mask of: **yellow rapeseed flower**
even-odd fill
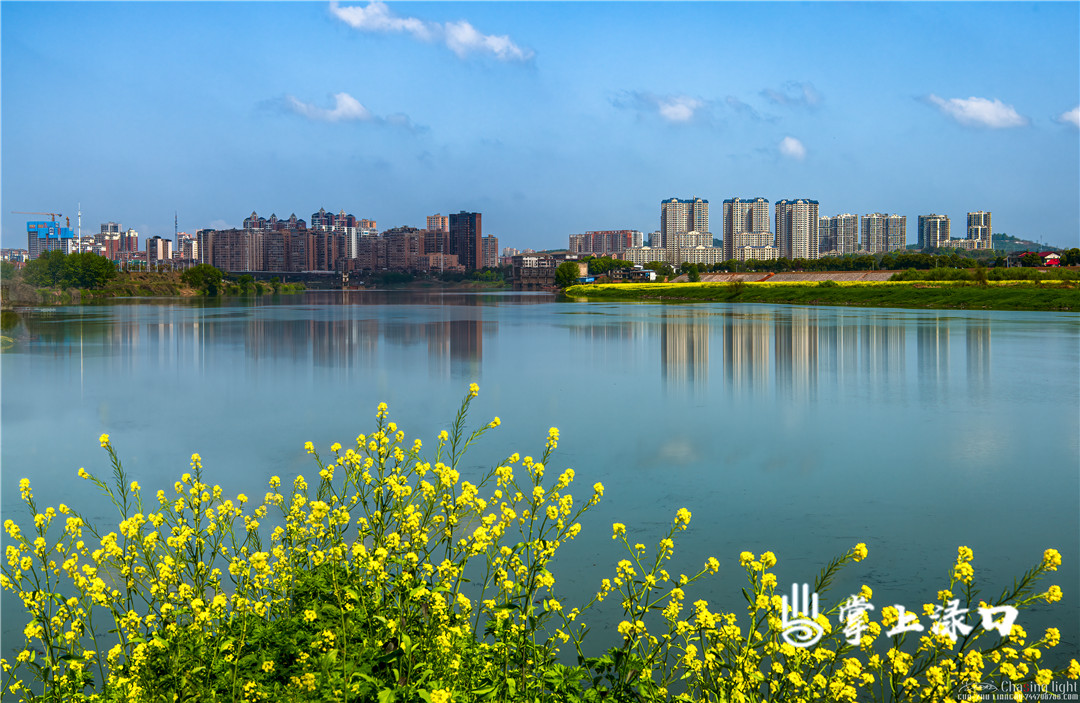
[[[99,438],[100,446],[103,448],[107,448],[109,445],[109,434],[101,434]]]
[[[867,547],[865,543],[858,543],[855,547],[853,551],[853,558],[855,562],[861,561],[867,557],[868,553]]]
[[[1061,600],[1063,595],[1062,590],[1058,585],[1051,585],[1045,595],[1046,601],[1049,603],[1053,603]]]
[[[1046,570],[1052,571],[1056,571],[1063,561],[1060,554],[1056,549],[1048,549],[1044,552],[1043,565]]]
[[[613,523],[613,532],[612,539],[616,539],[620,536],[625,534],[626,530],[626,526],[622,523]]]

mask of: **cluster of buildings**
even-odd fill
[[[670,198],[661,202],[660,229],[650,234],[645,246],[643,233],[630,230],[601,231],[570,235],[568,251],[577,255],[613,256],[639,264],[660,261],[676,266],[686,263],[709,265],[731,260],[813,259],[850,254],[875,254],[906,249],[907,243],[907,219],[904,215],[880,213],[819,216],[819,201],[807,199],[784,199],[776,202],[770,218],[770,202],[764,198],[732,198],[723,201],[722,245],[716,247],[710,225],[709,201],[696,197],[691,199]],[[949,217],[935,214],[918,216],[918,241],[920,249],[953,248],[971,250],[992,248],[991,212],[968,212],[966,239],[952,239]]]
[[[375,220],[359,219],[343,210],[336,214],[321,210],[311,216],[310,225],[293,214],[288,219],[262,218],[253,212],[239,229],[207,229],[196,232],[200,261],[228,271],[294,272],[317,271],[468,271],[499,266],[498,237],[482,234],[482,213],[462,212],[456,214],[428,216],[425,229],[402,225],[379,232]]]
[[[5,260],[24,261],[37,258],[47,251],[60,251],[66,254],[77,253],[94,253],[120,263],[135,262],[154,264],[172,264],[179,262],[197,263],[198,247],[195,238],[186,233],[178,233],[175,240],[156,236],[145,239],[145,249],[140,249],[139,233],[132,229],[124,229],[120,223],[110,222],[101,224],[100,232],[90,235],[82,235],[52,219],[52,221],[33,221],[27,223],[28,245],[26,250],[5,250]]]
[[[138,233],[115,222],[103,223],[99,233],[83,237],[55,220],[27,222],[28,247],[24,257],[31,260],[46,251],[93,252],[121,263],[133,261],[181,267],[205,262],[228,272],[415,271],[463,272],[512,264],[515,271],[525,268],[554,268],[561,260],[607,255],[640,264],[658,261],[678,266],[684,263],[710,265],[733,260],[813,259],[850,254],[874,254],[906,249],[908,220],[904,215],[880,213],[819,216],[819,201],[808,199],[781,199],[771,206],[765,197],[724,199],[721,242],[716,242],[710,224],[709,200],[672,198],[661,201],[659,229],[646,236],[639,230],[603,230],[570,235],[566,254],[559,257],[538,255],[532,250],[505,249],[500,257],[497,236],[483,234],[481,212],[428,215],[424,228],[401,226],[379,232],[376,222],[341,211],[334,213],[321,209],[310,216],[310,223],[292,213],[288,218],[262,217],[252,211],[241,228],[197,230],[194,236],[178,231],[173,239],[151,236],[140,250]],[[949,217],[935,214],[918,216],[918,245],[921,249],[954,248],[971,250],[992,248],[991,212],[968,212],[966,238],[952,239]]]
[[[280,272],[388,270],[413,271],[465,271],[499,266],[498,237],[482,234],[482,213],[468,212],[428,216],[425,229],[403,226],[378,232],[376,221],[321,209],[310,217],[310,224],[293,214],[286,219],[260,217],[256,212],[244,219],[242,228],[197,230],[195,235],[177,232],[175,240],[156,236],[145,239],[145,247],[140,250],[138,233],[115,222],[102,224],[100,233],[82,237],[56,221],[37,221],[27,223],[28,249],[23,256],[16,250],[7,257],[16,260],[34,259],[47,251],[57,250],[66,253],[92,252],[121,263],[135,261],[181,267],[204,262],[230,272],[245,271]]]

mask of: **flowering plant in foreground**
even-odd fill
[[[1061,639],[1055,628],[1036,638],[1014,624],[1006,636],[978,627],[956,639],[929,629],[921,636],[882,636],[897,624],[897,610],[883,607],[879,621],[860,611],[859,638],[829,625],[836,608],[814,619],[824,636],[812,647],[794,647],[782,635],[788,615],[777,592],[776,555],[743,552],[738,560],[748,580],[746,613],[716,612],[692,590],[722,567],[712,556],[693,575],[669,573],[676,540],[692,520],[689,510],[678,509],[667,533],[653,548],[631,540],[631,528],[616,522],[611,536],[625,553],[588,603],[575,607],[560,598],[551,565],[554,553],[583,529],[579,518],[604,495],[599,482],[581,500],[570,492],[576,473],[547,469],[560,434],[552,427],[539,459],[514,453],[473,483],[462,478],[459,467],[468,447],[499,424],[498,417],[469,434],[466,414],[479,389],[473,383],[449,431],[441,432],[430,458],[389,419],[385,403],[378,407],[375,430],[344,450],[336,443],[325,460],[309,442],[318,476],[294,478],[288,491],[275,476],[260,503],[207,484],[199,455],[176,484],[151,496],[127,476],[107,434],[100,440],[112,463],[111,482],[80,469],[116,506],[120,519],[117,529],[100,529],[66,504],[39,510],[27,480],[19,484],[33,527],[6,520],[6,559],[0,579],[4,591],[21,599],[29,616],[23,649],[11,660],[3,659],[0,697],[23,700],[184,701],[564,701],[951,700],[981,681],[1049,684],[1054,677],[1080,678],[1078,661],[1057,672],[1040,666],[1043,651]],[[1036,583],[1062,561],[1054,549],[996,599],[979,601],[971,550],[961,546],[939,604],[961,601],[966,608],[1027,605],[1061,598],[1057,585],[1040,592]],[[618,598],[623,610],[617,642],[603,653],[586,649],[588,610],[608,598]],[[842,566],[868,556],[861,543],[824,567],[812,587],[823,593]]]

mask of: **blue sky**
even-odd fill
[[[712,230],[720,236],[723,200],[730,197],[813,198],[823,214],[887,212],[907,215],[910,242],[918,214],[947,214],[961,237],[967,211],[992,210],[994,231],[1075,247],[1080,236],[1080,3],[1059,3],[341,3],[70,3],[4,2],[0,6],[0,187],[3,247],[26,247],[25,217],[11,210],[51,211],[74,217],[81,202],[84,234],[114,220],[146,236],[172,236],[174,210],[181,230],[239,225],[250,212],[307,218],[321,207],[377,220],[379,227],[424,226],[426,215],[466,210],[483,212],[483,227],[506,247],[565,248],[568,234],[601,229],[658,230],[661,199],[699,197],[712,201]]]

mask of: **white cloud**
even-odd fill
[[[699,99],[683,95],[658,96],[649,92],[628,91],[612,99],[612,103],[617,107],[635,110],[640,114],[656,115],[668,122],[680,124],[690,122],[698,116],[699,111],[706,107],[707,103]]]
[[[479,32],[469,23],[464,21],[446,23],[444,29],[446,45],[460,57],[464,58],[469,53],[475,51],[486,51],[495,55],[499,60],[508,61],[526,61],[533,57],[533,52],[521,49],[507,36],[485,35]]]
[[[428,40],[432,39],[432,33],[427,23],[415,18],[402,18],[393,16],[385,3],[376,1],[370,3],[365,7],[360,6],[340,7],[336,2],[332,2],[330,8],[334,15],[354,28],[362,31],[381,32],[407,32],[423,40]]]
[[[1058,117],[1058,121],[1065,124],[1070,124],[1075,127],[1080,128],[1080,106],[1079,106],[1063,113]]]
[[[793,81],[787,81],[783,87],[783,92],[770,89],[762,90],[761,94],[770,101],[778,105],[807,107],[808,108],[816,107],[821,100],[821,97],[812,84]]]
[[[350,121],[368,121],[374,118],[371,112],[358,101],[347,93],[342,92],[334,94],[335,104],[332,109],[322,108],[303,102],[291,95],[286,96],[285,100],[288,107],[294,112],[310,119],[329,122]]]
[[[783,155],[796,160],[801,160],[805,158],[806,154],[806,149],[800,140],[793,137],[787,136],[779,143],[779,150]]]
[[[703,107],[704,103],[700,100],[686,96],[676,96],[658,99],[657,106],[660,116],[667,121],[679,123],[690,121],[694,116],[696,111]]]
[[[488,53],[502,61],[528,61],[534,56],[534,52],[520,47],[505,35],[486,35],[480,32],[467,21],[448,22],[444,24],[427,21],[412,17],[398,17],[391,12],[385,3],[373,0],[366,6],[340,7],[336,1],[330,4],[331,13],[355,29],[368,32],[406,32],[423,41],[440,41],[462,59],[471,53]]]
[[[991,100],[974,96],[966,99],[954,98],[947,100],[932,94],[926,98],[930,103],[936,106],[946,115],[953,118],[962,125],[995,128],[993,129],[1026,126],[1029,122],[1028,118],[1018,114],[1012,105],[1006,105],[997,99]]]

